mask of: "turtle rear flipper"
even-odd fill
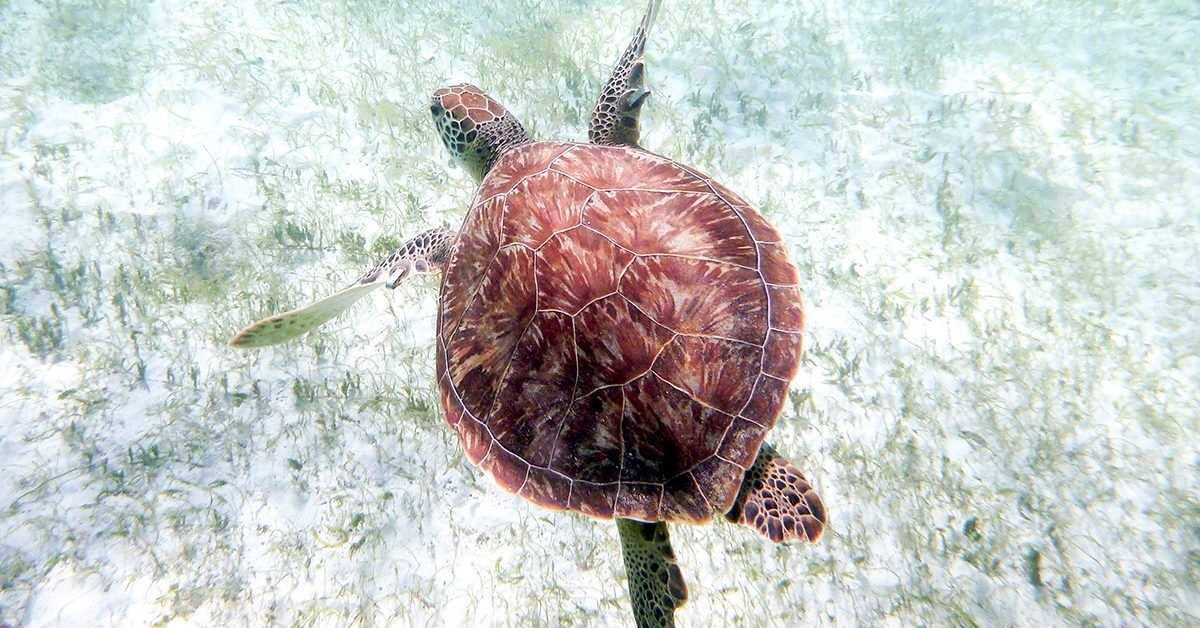
[[[725,516],[731,522],[747,525],[777,543],[787,540],[805,538],[812,542],[818,541],[826,522],[826,514],[820,498],[800,472],[767,443],[763,443],[752,468],[746,473],[733,506]]]
[[[619,60],[603,89],[591,116],[589,128],[589,140],[594,144],[638,146],[639,134],[638,124],[641,108],[650,94],[650,90],[644,86],[645,65],[643,60],[647,36],[657,9],[657,0],[650,0],[642,23]]]
[[[348,308],[366,294],[382,285],[392,288],[408,276],[440,273],[452,247],[456,233],[443,229],[432,229],[414,237],[382,261],[353,285],[304,307],[266,318],[249,325],[230,340],[230,346],[238,348],[256,348],[281,343],[318,327]]]
[[[674,626],[674,611],[687,601],[687,589],[671,546],[666,522],[649,523],[618,518],[617,523],[625,560],[630,596],[638,628],[661,628]]]

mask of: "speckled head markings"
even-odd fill
[[[514,116],[496,101],[474,86],[466,83],[437,90],[431,98],[430,109],[440,137],[446,147],[480,181],[503,152],[515,146],[529,143],[531,138]]]

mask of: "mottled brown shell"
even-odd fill
[[[638,149],[542,141],[504,153],[482,183],[444,273],[439,318],[437,366],[442,405],[470,460],[489,472],[501,486],[547,508],[571,508],[593,516],[702,523],[730,507],[766,433],[773,426],[797,367],[804,319],[795,269],[774,227],[732,192],[674,161]]]

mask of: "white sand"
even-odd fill
[[[501,491],[467,462],[438,410],[432,372],[435,283],[424,279],[379,296],[299,342],[255,353],[232,352],[223,342],[244,323],[339,289],[406,237],[435,224],[458,225],[473,189],[434,137],[425,102],[437,86],[467,79],[494,93],[540,137],[582,139],[592,100],[640,16],[641,2],[514,2],[488,10],[457,0],[417,8],[373,0],[45,3],[15,0],[0,6],[0,483],[0,625],[622,625],[630,621],[615,527],[572,514],[545,512]],[[1180,625],[1200,622],[1200,78],[1200,10],[1194,2],[744,2],[666,0],[651,40],[644,145],[718,176],[778,224],[800,267],[810,311],[806,358],[772,439],[811,477],[829,508],[830,526],[818,545],[775,547],[737,526],[677,527],[673,534],[693,598],[677,615],[681,625]]]

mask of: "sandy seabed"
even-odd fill
[[[377,296],[303,340],[255,353],[234,352],[223,344],[242,324],[342,288],[403,240],[431,225],[459,225],[473,186],[436,140],[425,103],[435,88],[466,79],[492,92],[542,138],[584,139],[590,105],[644,9],[635,2],[517,0],[485,9],[461,0],[416,5],[368,0],[11,2],[0,4],[0,623],[20,626],[253,625],[622,625],[630,620],[615,526],[573,514],[544,512],[497,488],[466,460],[438,410],[432,372],[436,282],[422,279]],[[665,1],[651,38],[644,146],[715,175],[777,223],[799,266],[809,309],[806,356],[772,440],[808,474],[828,506],[831,525],[818,545],[776,547],[728,523],[672,532],[692,595],[677,617],[683,626],[897,625],[1185,625],[1200,622],[1200,140],[1200,8],[1195,2]]]

